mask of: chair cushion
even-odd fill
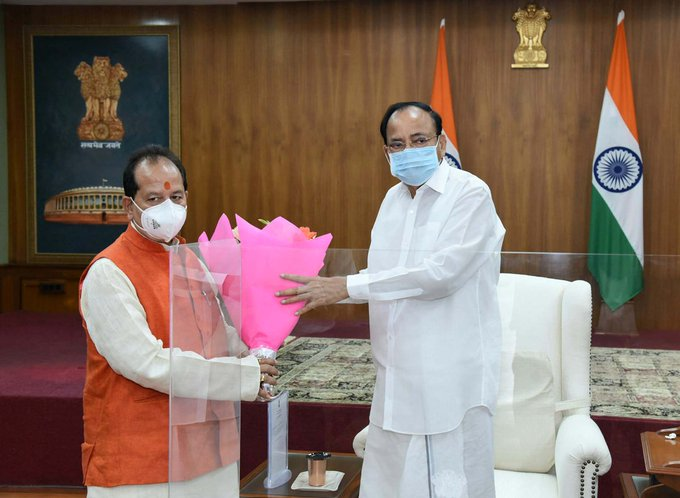
[[[570,283],[554,279],[525,275],[501,274],[498,286],[498,294],[503,332],[503,351],[538,351],[546,353],[550,359],[555,383],[554,388],[557,400],[562,398],[562,350],[563,318],[563,300],[565,289]]]
[[[539,474],[496,470],[494,471],[496,494],[496,498],[558,498],[558,493],[557,480],[554,474]]]
[[[500,469],[527,472],[547,472],[554,465],[555,443],[555,397],[551,364],[546,353],[522,351],[511,353],[503,353],[501,359],[501,372],[498,402],[494,418],[494,436],[495,468]],[[543,496],[530,494],[525,496]]]

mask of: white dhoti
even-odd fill
[[[360,498],[495,498],[493,466],[493,453],[492,416],[486,407],[479,406],[467,411],[461,424],[453,431],[427,436],[402,434],[384,430],[376,425],[371,424],[368,432],[361,479]]]

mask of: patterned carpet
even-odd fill
[[[612,348],[591,348],[591,381],[592,413],[597,415],[680,420],[680,351]]]
[[[609,348],[591,348],[591,372],[592,414],[625,417],[680,420],[680,351]],[[278,359],[280,372],[279,387],[289,391],[291,401],[300,402],[359,404],[370,404],[375,376],[369,341],[364,339],[343,339],[300,337],[289,342],[279,352]]]
[[[361,404],[370,404],[375,380],[375,372],[371,357],[369,341],[364,339],[342,339],[301,337],[292,341],[279,350],[277,361],[280,374],[278,387],[289,391],[291,401]]]

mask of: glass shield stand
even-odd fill
[[[288,409],[289,395],[288,391],[281,391],[268,404],[268,426],[267,437],[268,447],[267,474],[263,483],[264,489],[271,489],[280,487],[290,481],[292,473],[289,467],[288,438],[289,424]],[[324,276],[346,275],[356,273],[357,266],[355,260],[359,260],[360,264],[364,264],[366,257],[365,251],[355,251],[343,249],[329,249],[326,253],[319,275]],[[276,343],[281,342],[297,323],[296,319],[289,324],[285,324],[293,315],[295,309],[282,307],[278,298],[273,300],[273,308],[288,315],[278,322],[271,328],[277,332],[279,338]],[[316,256],[303,249],[283,251],[279,248],[275,248],[276,254],[288,260],[302,260]],[[280,286],[282,282],[288,286],[298,286],[287,281],[280,280],[276,273],[273,285]],[[272,249],[263,247],[258,255],[259,260],[267,261],[263,254]],[[274,386],[273,393],[278,392]],[[276,352],[273,353],[272,357],[276,357]]]
[[[288,482],[291,478],[292,474],[288,467],[288,391],[284,391],[268,402],[268,448],[267,475],[264,481],[264,487],[268,489],[276,488]]]
[[[247,349],[240,339],[234,326],[240,315],[240,265],[239,248],[233,240],[210,243],[210,247],[201,247],[197,244],[175,246],[170,251],[170,367],[171,373],[169,415],[169,498],[196,496],[203,498],[237,498],[239,494],[241,367],[239,358]],[[207,262],[211,263],[210,271]]]

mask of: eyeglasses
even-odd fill
[[[429,137],[423,136],[418,136],[407,142],[404,142],[396,140],[389,143],[387,146],[390,152],[400,152],[404,150],[408,147],[417,148],[428,146],[431,140],[440,136],[438,135],[434,135]]]

